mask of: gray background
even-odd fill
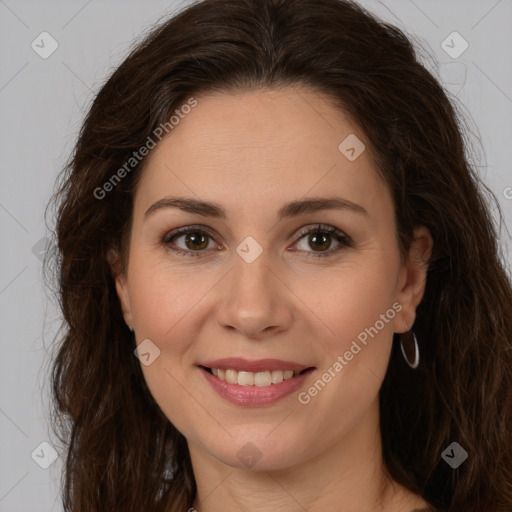
[[[61,511],[59,492],[63,455],[45,470],[34,461],[47,459],[51,450],[38,446],[44,441],[52,443],[48,422],[48,386],[49,348],[59,323],[59,313],[43,288],[41,258],[44,253],[46,231],[43,212],[54,186],[55,179],[70,153],[86,110],[102,82],[124,58],[135,38],[139,39],[157,20],[189,2],[137,1],[44,1],[0,0],[0,34],[1,54],[0,77],[0,222],[1,244],[0,287],[1,340],[0,379],[0,512]],[[481,138],[483,148],[477,145],[479,171],[500,201],[507,225],[512,217],[512,180],[509,149],[512,143],[512,0],[434,1],[388,0],[360,2],[367,8],[415,36],[435,58],[426,57],[425,63],[461,101],[472,131]],[[470,46],[459,58],[451,58],[440,45],[452,31],[458,31]],[[58,42],[58,49],[46,59],[41,58],[30,45],[44,30]],[[501,240],[508,265],[510,240],[504,228]]]

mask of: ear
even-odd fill
[[[127,280],[126,272],[123,268],[121,270],[120,257],[117,251],[110,250],[107,257],[115,283],[116,290],[118,298],[119,299],[124,319],[127,325],[133,327],[133,322],[129,288]]]
[[[399,291],[398,302],[402,305],[402,309],[399,314],[395,317],[395,332],[400,333],[406,332],[413,327],[416,317],[416,309],[423,298],[426,286],[427,273],[433,246],[433,240],[430,232],[428,228],[424,226],[418,226],[414,232],[414,238],[409,251],[408,261],[402,268],[399,279]]]

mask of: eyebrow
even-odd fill
[[[277,215],[278,220],[295,217],[303,214],[314,213],[324,210],[334,209],[354,212],[369,218],[367,210],[362,206],[346,199],[335,197],[312,197],[310,198],[293,201],[285,205],[278,210]],[[145,219],[158,211],[163,209],[176,208],[186,212],[197,214],[202,216],[223,219],[227,219],[227,212],[219,204],[183,197],[166,197],[152,204],[146,211],[144,215]]]

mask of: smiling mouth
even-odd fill
[[[221,380],[230,384],[237,384],[241,386],[248,386],[263,387],[275,385],[288,380],[293,379],[308,372],[313,371],[315,367],[309,367],[301,371],[287,370],[268,370],[256,372],[240,371],[233,369],[227,369],[211,368],[204,366],[199,366],[205,371]]]

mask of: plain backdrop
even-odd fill
[[[61,452],[48,468],[40,467],[51,462],[52,440],[48,422],[49,350],[60,321],[59,313],[42,285],[42,258],[46,248],[44,210],[53,190],[56,177],[70,154],[85,113],[99,87],[126,55],[135,38],[139,39],[155,24],[189,2],[90,0],[42,1],[0,0],[0,223],[1,245],[0,284],[0,325],[2,333],[0,349],[0,512],[60,511],[60,480],[64,456]],[[500,238],[508,265],[510,240],[506,227],[512,216],[512,177],[510,159],[512,140],[512,0],[389,0],[380,2],[366,0],[362,5],[403,29],[426,48],[425,63],[458,99],[475,136],[480,138],[478,170],[499,200],[506,220]],[[442,47],[444,40],[452,47],[450,56]],[[57,49],[45,59],[40,56],[57,45]],[[468,49],[454,57],[466,44]]]

